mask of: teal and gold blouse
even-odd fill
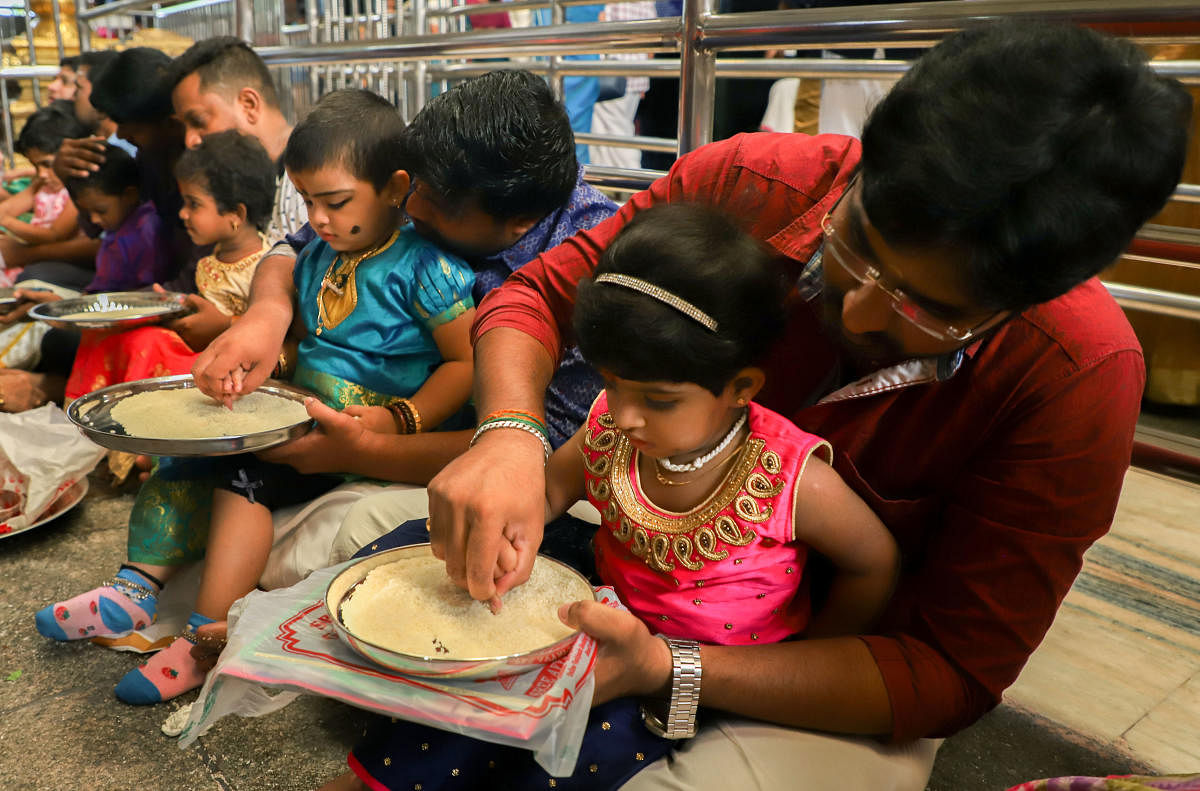
[[[411,397],[443,360],[432,335],[434,329],[458,317],[475,305],[471,293],[475,275],[465,261],[439,250],[406,224],[381,249],[352,267],[352,256],[341,256],[319,237],[307,245],[298,256],[294,274],[299,314],[308,332],[300,345],[297,366],[292,382],[315,392],[328,404],[339,409],[349,405],[383,405],[397,397]]]

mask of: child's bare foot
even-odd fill
[[[348,772],[338,777],[321,787],[316,791],[370,791],[369,787],[364,783],[352,772]]]

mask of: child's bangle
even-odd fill
[[[504,428],[512,428],[524,431],[538,438],[542,444],[545,458],[547,462],[554,451],[546,435],[540,430],[528,422],[515,419],[492,418],[481,423],[476,430],[468,446],[472,448],[482,434],[493,429]]]
[[[407,398],[400,398],[388,404],[387,409],[392,413],[400,433],[407,434],[420,433],[422,426],[420,414],[411,400]]]
[[[272,372],[272,378],[285,378],[289,372],[289,362],[286,351],[281,351],[277,359],[277,363]]]

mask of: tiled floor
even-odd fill
[[[1099,742],[1116,746],[1163,772],[1200,772],[1200,487],[1131,468],[1127,474],[1113,530],[1087,553],[1083,569],[1046,638],[1006,697],[1009,702],[1043,716]]]

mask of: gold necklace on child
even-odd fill
[[[339,253],[333,260],[323,278],[317,297],[318,309],[317,326],[314,334],[320,335],[326,329],[333,329],[348,317],[357,305],[357,291],[355,283],[355,273],[358,266],[365,260],[381,253],[393,244],[398,237],[400,231],[396,230],[382,242],[361,251],[351,254]]]

